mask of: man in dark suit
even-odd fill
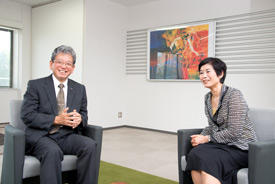
[[[77,183],[82,184],[91,184],[92,178],[95,177],[95,156],[96,144],[94,140],[79,134],[87,125],[87,100],[85,86],[78,83],[68,78],[75,68],[76,56],[74,50],[70,47],[62,45],[53,51],[50,63],[51,75],[47,77],[29,81],[27,90],[25,94],[21,112],[21,118],[27,127],[25,131],[26,135],[26,153],[34,156],[41,162],[40,175],[40,184],[59,184],[62,182],[61,163],[64,154],[77,155]]]

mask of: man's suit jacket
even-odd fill
[[[58,114],[56,95],[52,75],[47,77],[29,81],[26,93],[25,93],[21,111],[21,117],[23,121],[27,127],[25,131],[26,137],[26,148],[27,150],[33,146],[39,138],[46,135],[52,127],[55,118]],[[82,122],[77,128],[72,131],[78,132],[82,129],[87,126],[87,98],[86,93],[85,86],[76,82],[72,80],[68,79],[67,107],[69,107],[68,113],[76,109],[77,112],[81,114],[82,118]]]

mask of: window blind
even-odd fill
[[[269,10],[232,16],[231,16],[208,20],[205,21],[212,21],[216,22],[215,56],[225,61],[228,67],[228,73],[238,73],[242,74],[249,73],[275,73],[275,10]],[[147,74],[147,32],[149,28],[144,29],[127,31],[126,54],[126,74]],[[181,23],[184,24],[193,24],[197,22]]]

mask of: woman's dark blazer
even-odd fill
[[[248,113],[249,109],[245,100],[241,92],[234,88],[223,85],[219,104],[215,115],[213,117],[212,113],[211,100],[211,92],[207,93],[205,97],[205,112],[208,119],[208,126],[200,133],[203,135],[209,135],[212,142],[220,143],[229,145],[233,145],[243,150],[248,150],[248,143],[256,141],[256,136],[255,131],[253,127],[253,123],[249,120]]]

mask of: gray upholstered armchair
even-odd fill
[[[25,155],[25,134],[24,132],[25,126],[20,117],[20,111],[22,103],[22,100],[12,100],[10,106],[11,104],[11,123],[5,127],[4,150],[3,156],[2,173],[1,182],[2,184],[39,183],[40,167],[40,163],[34,156]],[[77,157],[73,155],[65,155],[62,164],[62,176],[63,182],[70,183],[74,183],[76,178],[76,165]],[[98,183],[98,175],[99,171],[101,150],[102,140],[102,128],[98,126],[88,125],[88,126],[83,133],[86,136],[93,138],[97,143],[97,153],[96,157],[97,163],[97,176],[92,183]]]
[[[249,116],[254,124],[258,140],[259,141],[249,144],[249,167],[238,170],[237,176],[238,184],[275,184],[275,172],[274,174],[275,166],[275,109],[263,110],[265,109],[251,109],[249,112]],[[183,172],[186,166],[185,155],[189,152],[192,147],[190,141],[190,136],[194,134],[199,134],[203,129],[182,129],[178,131],[178,157],[179,179],[179,183],[183,184]]]

